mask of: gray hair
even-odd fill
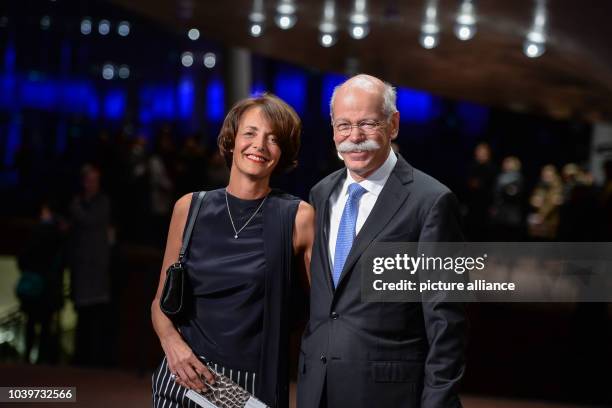
[[[394,112],[398,112],[396,104],[397,98],[396,88],[390,84],[384,81],[380,81],[383,83],[383,102],[382,111],[385,116],[389,119]],[[330,115],[333,121],[333,106],[337,92],[347,82],[356,77],[353,77],[339,85],[334,88],[330,101]],[[359,76],[366,76],[364,75],[356,75]]]

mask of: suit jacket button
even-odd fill
[[[324,364],[326,363],[327,359],[325,355],[322,355],[320,358],[321,362]]]
[[[339,314],[338,313],[334,311],[334,313],[333,311],[330,315],[331,319],[335,320],[339,318]]]

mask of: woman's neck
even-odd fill
[[[241,174],[231,173],[229,182],[227,188],[226,187],[228,193],[238,198],[247,200],[252,199],[257,199],[265,197],[270,191],[269,182],[269,178],[263,179],[253,179]]]

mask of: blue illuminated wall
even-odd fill
[[[429,93],[406,88],[397,88],[397,107],[400,112],[400,119],[402,122],[422,124],[429,122],[439,116],[441,112],[439,100]]]
[[[294,108],[299,115],[304,115],[306,109],[307,93],[307,78],[304,70],[290,69],[283,69],[278,72],[274,80],[274,93]]]
[[[330,103],[334,88],[344,82],[349,78],[342,75],[328,74],[323,76],[322,82],[321,103],[321,113],[324,117],[328,117],[330,114]]]
[[[216,79],[210,81],[206,89],[206,116],[209,121],[214,122],[219,122],[223,120],[225,108],[224,88],[221,79]]]

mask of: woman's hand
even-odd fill
[[[178,384],[190,389],[202,392],[206,392],[206,387],[204,379],[210,384],[214,384],[214,376],[200,360],[195,355],[189,346],[180,336],[173,335],[168,338],[161,341],[162,347],[166,356],[170,372],[176,376],[175,380]]]

